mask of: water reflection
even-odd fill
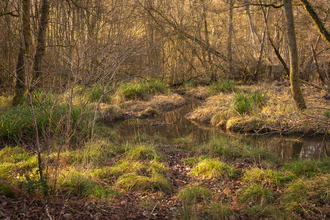
[[[200,101],[192,100],[185,106],[177,110],[170,112],[164,114],[155,119],[140,119],[128,120],[112,125],[121,139],[126,140],[135,135],[144,133],[148,135],[158,135],[166,138],[172,140],[177,138],[189,136],[194,143],[202,144],[209,140],[215,136],[221,138],[228,138],[228,134],[225,134],[212,127],[204,126],[188,120],[183,116],[192,111],[200,105]],[[295,138],[291,137],[256,135],[245,136],[235,134],[237,138],[245,139],[250,144],[255,147],[268,147],[273,152],[285,160],[289,160],[294,158],[311,159],[318,159],[326,156],[330,148],[330,142],[323,140],[302,138],[300,137]]]
[[[154,135],[156,134],[160,136],[165,137],[170,140],[182,137],[189,136],[194,142],[199,144],[205,142],[211,138],[217,131],[211,128],[202,128],[196,124],[186,119],[184,115],[198,107],[200,103],[197,101],[189,101],[189,103],[183,107],[177,110],[170,112],[168,112],[155,119],[139,119],[127,120],[122,122],[118,124],[113,125],[113,127],[122,139],[125,140],[137,134],[144,133],[150,135]]]

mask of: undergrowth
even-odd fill
[[[120,100],[124,100],[139,99],[144,98],[148,95],[153,95],[159,93],[164,93],[166,90],[164,83],[159,80],[152,80],[148,81],[144,81],[134,82],[125,83],[121,85],[116,93],[117,99]]]
[[[246,113],[252,113],[252,111],[257,109],[265,105],[268,97],[268,92],[267,90],[264,94],[262,91],[250,91],[246,94],[245,94],[241,91],[237,91],[239,92],[235,94],[234,101],[234,105],[233,103],[234,108],[238,113],[242,115]]]
[[[235,82],[231,80],[224,80],[226,81],[216,82],[212,82],[210,86],[209,84],[209,90],[211,93],[215,93],[220,92],[220,91],[224,93],[231,92],[233,91],[235,86]]]

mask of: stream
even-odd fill
[[[156,118],[148,119],[131,119],[110,125],[116,132],[122,140],[126,140],[138,134],[156,135],[167,138],[169,141],[179,138],[188,136],[192,139],[193,143],[203,144],[214,137],[228,138],[233,136],[242,139],[255,148],[266,147],[276,154],[284,160],[290,160],[294,158],[311,159],[320,159],[330,154],[330,141],[319,138],[310,138],[295,136],[285,136],[265,134],[260,135],[254,134],[247,134],[228,133],[207,125],[202,125],[193,121],[187,120],[184,116],[189,112],[191,112],[199,106],[201,102],[197,100],[189,100],[188,104],[176,110],[162,114]]]

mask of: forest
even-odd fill
[[[231,219],[330,219],[330,40],[330,0],[51,0],[0,0],[0,112],[0,219]]]

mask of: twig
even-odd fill
[[[152,214],[157,206],[159,202],[158,201],[152,210],[148,218],[148,220],[149,220]]]
[[[48,209],[48,205],[45,206],[45,207],[47,215],[48,216],[50,220],[54,220],[53,219],[49,213]]]

